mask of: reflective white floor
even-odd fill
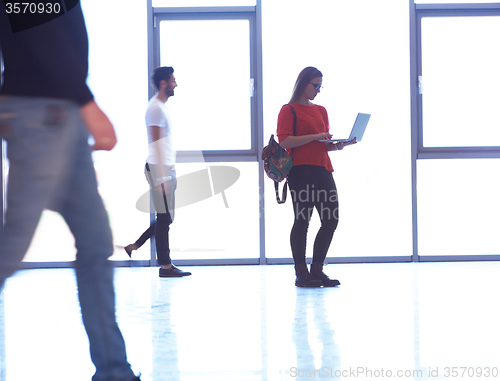
[[[342,281],[340,288],[302,289],[294,287],[293,266],[250,266],[188,267],[193,276],[181,279],[159,279],[157,268],[116,268],[117,317],[127,344],[129,360],[143,381],[237,381],[338,380],[500,380],[500,263],[485,262],[481,263],[357,264],[327,266],[324,271]],[[0,299],[0,324],[4,333],[0,339],[1,381],[89,381],[93,371],[88,352],[88,344],[80,318],[74,277],[71,269],[21,271],[8,281]]]

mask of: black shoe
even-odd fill
[[[135,245],[136,244],[130,244],[126,246],[123,248],[131,259],[132,251],[137,249]]]
[[[309,274],[309,277],[305,278],[302,278],[296,277],[295,285],[296,287],[317,288],[323,286],[323,282],[317,279],[316,279]]]
[[[324,287],[335,287],[340,285],[340,281],[339,281],[336,279],[330,279],[327,275],[323,273],[322,276],[311,274],[312,276],[321,281]]]
[[[331,279],[322,271],[323,267],[323,264],[317,264],[313,263],[311,266],[311,269],[310,273],[312,277],[321,281],[324,287],[334,287],[340,285],[340,282],[336,279]]]
[[[315,288],[320,287],[324,284],[321,281],[311,276],[307,268],[307,266],[304,262],[304,264],[296,265],[295,266],[296,275],[295,286],[300,287],[306,287]]]
[[[159,270],[159,277],[177,277],[190,276],[192,272],[186,272],[179,269],[172,265],[173,266],[167,269],[161,268]]]

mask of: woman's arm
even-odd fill
[[[331,139],[331,134],[325,132],[325,133],[312,134],[308,135],[294,136],[289,136],[279,143],[284,149],[292,148],[296,148],[314,141],[325,139]]]
[[[346,146],[354,144],[356,144],[356,138],[355,138],[351,140],[350,141],[334,143],[326,143],[327,145],[327,151],[332,151],[341,150]]]

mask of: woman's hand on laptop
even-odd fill
[[[332,138],[332,134],[328,133],[329,132],[324,132],[322,133],[318,133],[314,135],[314,140],[327,140]]]
[[[345,146],[352,145],[352,144],[356,144],[357,142],[357,141],[356,137],[346,142],[341,143]]]
[[[346,146],[354,144],[358,143],[357,142],[355,137],[354,139],[347,141],[343,142],[339,142],[332,144],[331,145],[328,150],[330,151],[341,150]]]

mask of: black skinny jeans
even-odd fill
[[[157,265],[166,265],[171,264],[169,241],[169,226],[172,222],[169,213],[160,213],[156,215],[156,219],[151,223],[149,228],[145,231],[142,234],[134,244],[139,248],[144,245],[146,241],[154,236],[155,238],[157,257]]]
[[[300,165],[292,168],[288,178],[288,184],[292,199],[295,219],[290,236],[290,240],[293,258],[295,264],[304,264],[306,261],[306,242],[309,223],[315,208],[320,216],[321,226],[316,236],[313,249],[313,263],[320,264],[324,262],[334,234],[338,224],[339,212],[339,206],[336,186],[332,174],[325,168],[320,166],[308,165]]]
[[[138,248],[142,246],[147,240],[154,236],[156,245],[157,263],[159,265],[167,265],[171,264],[169,241],[169,227],[172,222],[171,215],[168,206],[167,197],[163,184],[161,184],[161,193],[153,190],[155,186],[159,187],[154,180],[155,176],[150,170],[150,166],[146,163],[145,170],[146,179],[150,185],[156,212],[156,217],[155,222],[151,223],[150,227],[143,233],[135,243]],[[168,170],[172,177],[172,192],[174,192],[176,185],[175,169],[171,168]],[[152,166],[154,173],[154,167]]]

